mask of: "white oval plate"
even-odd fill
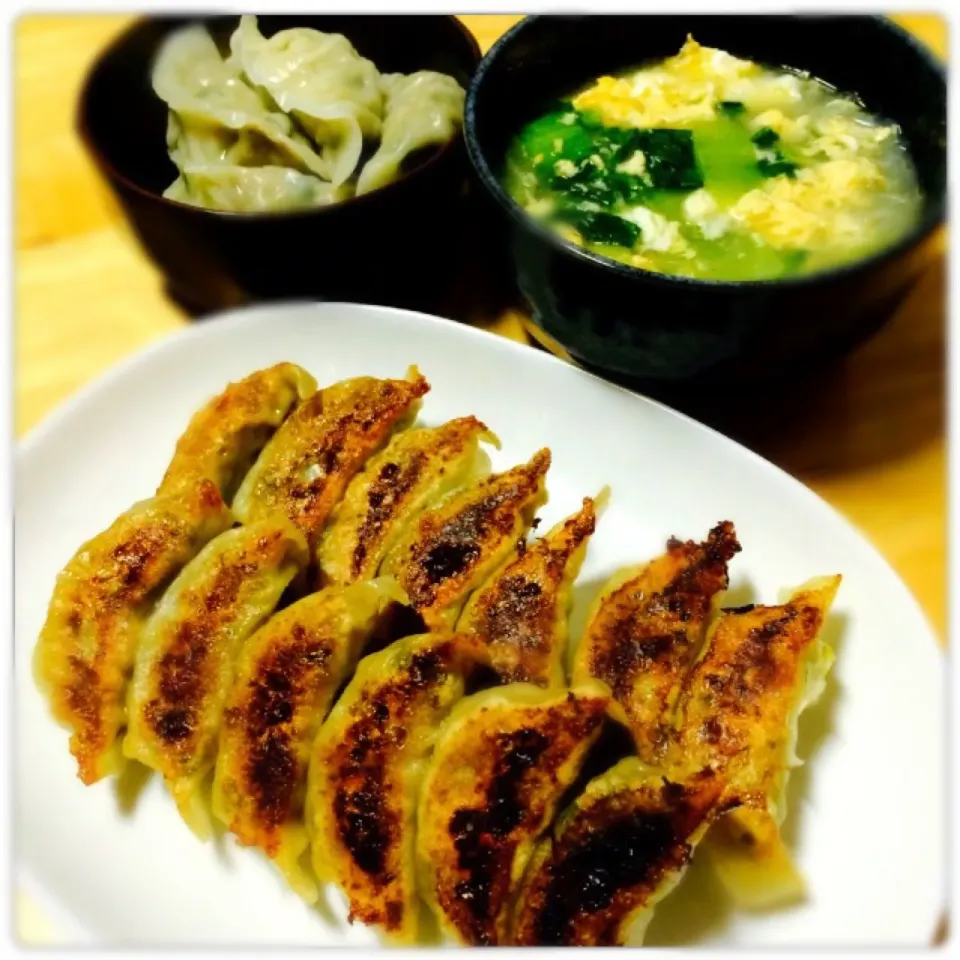
[[[544,526],[577,508],[582,497],[611,485],[612,502],[600,522],[579,581],[574,626],[603,579],[621,565],[655,556],[669,535],[700,539],[720,519],[734,520],[744,551],[731,563],[731,602],[775,601],[780,591],[815,575],[842,572],[844,579],[830,627],[838,657],[827,694],[802,720],[800,754],[810,762],[793,773],[787,835],[810,886],[806,904],[753,916],[731,910],[701,863],[661,907],[646,942],[710,945],[928,945],[945,901],[945,666],[934,636],[914,599],[882,558],[834,511],[795,480],[735,443],[655,403],[628,393],[530,348],[444,320],[397,310],[353,305],[300,304],[249,309],[199,324],[144,351],[77,395],[21,444],[16,462],[16,829],[19,875],[70,938],[109,944],[375,944],[371,931],[345,925],[342,901],[333,893],[326,920],[303,905],[253,851],[196,842],[159,784],[151,781],[132,812],[122,812],[112,783],[81,786],[62,730],[53,723],[30,678],[30,656],[57,573],[81,542],[102,529],[133,502],[152,493],[190,413],[228,381],[280,360],[296,361],[323,383],[361,374],[399,377],[415,362],[433,384],[422,414],[427,423],[475,413],[502,437],[497,467],[517,463],[545,444],[554,452]]]

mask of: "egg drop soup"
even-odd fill
[[[603,76],[527,125],[512,142],[507,155],[504,184],[515,201],[562,236],[594,252],[638,268],[694,278],[731,281],[765,280],[815,272],[866,257],[897,242],[919,222],[922,197],[917,177],[898,127],[869,114],[860,102],[805,74],[767,68],[689,39],[675,57],[617,77]]]

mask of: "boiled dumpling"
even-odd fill
[[[635,739],[640,757],[648,763],[659,763],[668,740],[673,706],[682,681],[700,648],[718,596],[728,585],[727,563],[740,549],[732,523],[724,522],[713,529],[703,544],[670,540],[666,553],[646,565],[615,576],[596,602],[574,657],[573,679],[576,684],[592,677],[608,684],[618,707],[618,718],[624,720]]]
[[[420,515],[408,532],[386,557],[380,572],[395,576],[413,605],[429,627],[453,625],[468,595],[494,572],[510,554],[519,538],[525,536],[531,525],[536,511],[546,501],[545,476],[550,465],[550,451],[543,448],[527,463],[487,478],[453,495],[436,507]]]
[[[529,682],[543,687],[564,684],[564,658],[567,648],[573,585],[585,556],[588,540],[595,530],[596,512],[593,500],[585,497],[581,511],[558,524],[543,537],[531,543],[519,541],[516,554],[469,600],[457,624],[458,631],[477,633],[487,645],[492,665],[504,682]]]
[[[678,735],[669,755],[668,772],[711,768],[725,784],[726,798],[744,804],[721,820],[707,845],[713,866],[736,899],[751,906],[768,906],[802,895],[803,883],[780,839],[779,828],[786,814],[785,791],[791,767],[800,763],[795,754],[799,713],[821,695],[834,655],[820,635],[841,579],[836,576],[817,578],[800,587],[783,606],[751,606],[721,613],[705,651],[683,684],[677,707]]]
[[[474,417],[463,417],[434,428],[410,429],[397,434],[382,452],[376,455],[351,482],[343,499],[335,511],[323,536],[318,552],[322,577],[325,583],[347,583],[375,576],[387,552],[418,513],[443,496],[489,473],[489,459],[480,441],[497,442],[486,426]]]
[[[244,15],[231,39],[231,55],[253,84],[265,90],[284,113],[291,114],[319,147],[325,167],[324,176],[335,185],[343,184],[354,172],[360,158],[364,137],[375,137],[380,134],[383,102],[379,73],[373,64],[360,56],[346,37],[303,27],[282,30],[268,39],[259,32],[256,16]]]
[[[232,519],[214,484],[208,480],[135,504],[106,530],[82,545],[59,574],[44,625],[34,652],[34,670],[38,685],[49,701],[55,718],[71,730],[70,749],[78,764],[78,776],[87,785],[118,771],[122,762],[117,740],[126,722],[125,693],[141,633],[157,594],[208,542],[230,526]]]
[[[282,363],[254,372],[242,380],[232,383],[195,413],[186,429],[177,442],[174,454],[159,488],[160,493],[203,478],[213,481],[226,501],[230,502],[240,482],[270,437],[294,408],[316,390],[316,382],[308,372],[293,363]]]
[[[308,560],[307,546],[300,532],[285,518],[277,516],[223,533],[210,543],[187,565],[167,591],[143,631],[128,698],[128,730],[123,743],[124,755],[162,773],[185,820],[199,836],[209,835],[209,818],[202,794],[203,782],[213,767],[224,704],[232,683],[233,663],[241,644],[269,617],[287,585]]]
[[[442,720],[463,693],[476,649],[475,640],[441,632],[401,640],[361,661],[354,676],[319,732],[311,755],[306,806],[314,867],[318,878],[335,880],[344,890],[350,902],[350,919],[382,927],[392,938],[411,943],[419,931],[419,906],[416,893],[415,830],[417,803],[425,766]]]
[[[351,198],[353,191],[346,183],[337,187],[314,176],[289,168],[277,166],[250,167],[224,164],[187,164],[182,165],[180,177],[164,192],[164,197],[213,210],[248,213],[274,212],[305,209],[329,205]]]
[[[247,84],[239,70],[224,61],[208,32],[195,24],[172,33],[160,49],[153,68],[152,81],[155,92],[172,110],[168,119],[167,140],[171,159],[180,168],[186,165],[220,163],[245,166],[275,165],[292,167],[303,172],[324,176],[328,167],[306,139],[296,132],[289,117],[271,108],[265,98]]]
[[[414,370],[406,381],[361,377],[336,383],[314,394],[293,413],[271,439],[244,480],[232,506],[239,520],[245,524],[278,512],[290,518],[314,544],[350,480],[370,457],[387,441],[392,431],[415,418],[420,398],[429,390],[429,384]]]
[[[453,138],[462,122],[465,93],[462,87],[450,76],[430,71],[419,71],[410,75],[387,74],[381,79],[387,95],[381,142],[377,151],[364,166],[358,179],[357,194],[363,194],[382,187],[398,178],[405,160],[423,147],[445,144]]]
[[[545,691],[528,684],[512,684],[479,693],[460,701],[441,728],[419,802],[417,851],[422,896],[431,904],[444,929],[466,945],[497,946],[508,942],[511,901],[537,838],[549,824],[562,793],[573,783],[588,750],[599,735],[609,697],[598,685],[574,690]]]
[[[660,771],[629,757],[590,782],[580,796],[537,847],[525,874],[515,910],[512,943],[522,946],[613,946],[640,941],[654,908],[679,882],[693,851],[719,809],[721,786],[709,773],[682,783],[668,781]]]
[[[245,642],[235,664],[233,685],[224,712],[213,789],[213,812],[243,844],[260,847],[280,868],[296,891],[310,902],[316,898],[316,881],[299,861],[310,845],[303,819],[307,771],[313,740],[343,680],[353,672],[363,648],[393,605],[404,602],[403,595],[391,580],[382,579],[341,587],[332,587],[306,597],[278,613]]]

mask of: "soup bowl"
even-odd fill
[[[648,16],[537,16],[523,20],[492,47],[476,72],[466,100],[465,135],[471,161],[498,216],[502,242],[508,246],[516,283],[532,310],[531,334],[546,346],[603,375],[661,393],[701,386],[767,383],[845,353],[875,331],[887,320],[925,263],[925,244],[944,219],[946,174],[946,83],[943,68],[918,40],[886,18],[871,16]],[[919,222],[897,243],[861,260],[820,272],[774,280],[718,281],[672,276],[622,264],[585,249],[534,221],[510,196],[501,181],[509,141],[550,103],[602,75],[614,74],[671,56],[680,49],[689,33],[701,44],[770,66],[806,72],[845,93],[857,94],[869,111],[899,125],[915,166],[924,198]]]
[[[329,206],[288,212],[244,214],[203,209],[164,198],[162,193],[178,175],[165,146],[168,108],[151,86],[151,66],[159,48],[171,32],[189,23],[202,22],[223,50],[238,21],[238,16],[142,18],[114,41],[93,65],[80,95],[77,118],[80,135],[119,202],[140,242],[162,271],[173,296],[197,314],[251,301],[291,298],[352,300],[429,308],[457,244],[452,240],[464,226],[460,203],[470,179],[470,166],[459,134],[394,183],[359,197]],[[258,24],[266,37],[288,27],[308,27],[343,35],[383,73],[432,70],[452,75],[465,89],[480,58],[479,46],[466,28],[452,16],[290,16],[260,16]]]

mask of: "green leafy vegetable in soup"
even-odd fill
[[[917,223],[922,199],[916,175],[897,127],[875,119],[853,98],[842,96],[820,81],[783,70],[775,71],[689,40],[677,55],[658,64],[618,77],[601,77],[568,100],[559,101],[518,133],[508,151],[505,174],[507,191],[530,213],[573,242],[628,264],[660,272],[723,280],[768,279],[817,271],[864,257],[895,242]]]

